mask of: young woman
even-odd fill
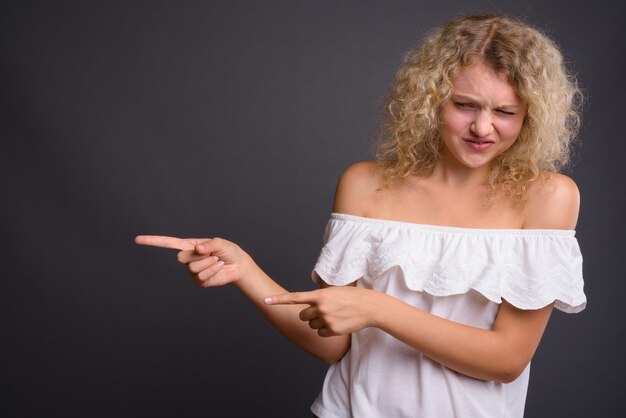
[[[579,208],[579,192],[573,180],[557,172],[567,161],[569,145],[577,129],[580,92],[565,69],[558,48],[542,33],[515,19],[498,16],[475,16],[453,20],[430,34],[416,50],[409,53],[396,78],[388,100],[384,134],[377,161],[357,163],[347,169],[338,182],[333,213],[326,229],[325,244],[312,275],[322,289],[291,294],[270,279],[238,245],[219,238],[201,240],[138,235],[136,243],[180,250],[177,261],[187,265],[195,283],[202,287],[234,284],[276,328],[301,348],[331,364],[322,390],[311,411],[321,417],[522,417],[531,360],[554,307],[569,313],[584,309],[582,259],[574,234]]]

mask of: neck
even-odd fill
[[[465,166],[453,157],[448,155],[444,152],[436,163],[433,171],[430,176],[433,180],[443,183],[447,186],[454,188],[469,187],[483,187],[487,182],[491,169],[490,165],[473,168]]]

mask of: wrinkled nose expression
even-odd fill
[[[444,147],[443,156],[447,158],[454,158],[467,167],[474,168],[484,166],[511,147],[516,140],[522,128],[526,107],[507,80],[506,74],[496,72],[481,61],[474,61],[472,64],[460,70],[453,81],[453,95],[442,107],[441,120],[441,135]]]

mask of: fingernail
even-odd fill
[[[196,246],[196,250],[202,251],[205,250],[205,247],[201,244],[197,245]]]
[[[217,266],[220,267],[222,267],[224,265],[224,261],[221,261],[221,260],[217,262]]]
[[[272,299],[271,297],[267,297],[264,299],[264,303],[266,304],[270,304],[272,303]]]

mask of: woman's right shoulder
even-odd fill
[[[377,161],[363,161],[352,164],[348,167],[339,178],[337,185],[333,207],[333,212],[348,214],[359,216],[366,216],[372,207],[380,197],[380,192],[383,188],[384,184],[384,171]]]

